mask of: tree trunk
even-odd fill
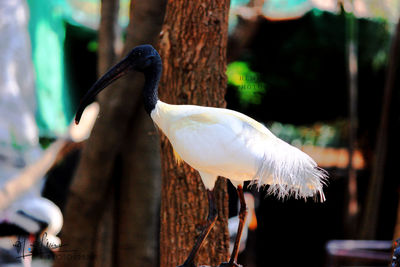
[[[99,29],[98,34],[99,49],[98,52],[98,76],[101,76],[109,68],[114,64],[117,58],[116,50],[121,38],[121,30],[118,24],[119,0],[101,0],[101,16]]]
[[[120,35],[121,31],[118,24],[119,4],[119,0],[101,0],[101,13],[100,24],[98,34],[99,49],[98,50],[98,70],[97,72],[99,77],[109,68],[114,64],[117,58],[116,49],[117,44],[121,37]],[[115,238],[114,226],[115,208],[115,197],[116,189],[114,184],[112,184],[112,189],[106,200],[105,207],[105,211],[99,223],[99,228],[96,239],[97,240],[95,249],[97,257],[95,259],[94,266],[99,267],[109,267],[113,266],[113,253],[114,247],[113,241]]]
[[[160,84],[160,99],[168,103],[179,104],[192,104],[219,107],[226,107],[224,98],[226,87],[226,55],[229,0],[214,1],[210,0],[195,1],[169,0],[167,6],[160,44],[160,53],[163,60],[163,73]],[[165,267],[176,266],[183,263],[194,244],[196,238],[200,233],[208,212],[208,203],[204,188],[197,172],[185,164],[178,166],[175,161],[170,145],[166,137],[161,136],[162,176],[161,229],[160,238],[160,266]],[[227,228],[228,213],[226,180],[219,180],[215,189],[218,211],[218,220],[199,253],[196,261],[200,264],[217,265],[228,258],[229,236]]]
[[[148,115],[144,110],[141,94],[144,80],[142,74],[135,73],[130,80],[126,80],[125,87],[137,93],[137,103],[129,113],[134,114],[127,123],[128,127],[121,154],[121,167],[122,177],[118,187],[118,218],[116,223],[117,233],[116,266],[140,266],[153,267],[158,266],[158,255],[159,212],[161,188],[161,172],[159,146],[155,127]],[[131,25],[128,29],[124,55],[136,46],[149,43],[155,45],[158,40],[164,18],[166,0],[132,0],[130,13]]]
[[[159,146],[156,130],[152,122],[142,106],[140,105],[135,117],[135,125],[139,126],[132,129],[129,135],[130,137],[122,154],[123,172],[119,187],[118,212],[118,230],[118,244],[116,257],[118,262],[117,266],[139,266],[154,267],[158,266],[158,257],[159,209],[161,190],[161,172]]]
[[[77,267],[90,266],[94,264],[95,253],[100,219],[101,219],[113,185],[117,184],[123,186],[130,182],[125,179],[136,179],[142,183],[146,183],[148,179],[154,179],[154,172],[133,176],[136,169],[127,170],[131,161],[146,164],[145,159],[157,160],[157,150],[154,150],[154,157],[145,152],[145,157],[136,158],[128,157],[129,150],[125,150],[128,144],[131,150],[136,149],[126,140],[130,140],[133,130],[127,125],[134,123],[136,112],[139,107],[141,89],[143,80],[141,76],[135,73],[112,85],[99,96],[101,110],[100,115],[97,119],[90,137],[84,146],[79,164],[74,178],[71,184],[63,230],[62,240],[65,245],[64,250],[71,250],[56,257],[55,267],[72,266]],[[165,0],[131,1],[130,23],[128,27],[127,38],[124,50],[124,54],[131,50],[133,46],[144,43],[155,43],[159,35],[163,18]],[[126,227],[119,230],[116,223],[123,219],[119,213],[114,218],[114,224],[118,230],[113,241],[109,240],[116,249],[121,249],[120,243],[122,233],[132,236],[132,232],[123,232]],[[142,258],[134,251],[125,250],[125,252],[119,252],[119,258],[114,258],[112,266],[123,265],[125,256],[131,253],[130,257]],[[149,238],[148,234],[133,238],[132,242],[141,243],[148,245],[147,241],[139,238]],[[136,194],[132,191],[126,192],[127,188],[120,189],[116,187],[115,192],[122,194]],[[116,203],[117,211],[124,210],[126,203]],[[153,207],[149,209],[150,214],[154,213],[154,201],[145,204]],[[130,227],[137,229],[134,216],[130,221]],[[144,202],[134,204],[130,202],[130,208],[134,209]],[[154,228],[155,222],[146,224]],[[137,140],[141,140],[140,135],[136,135]],[[140,151],[135,151],[136,155],[141,155]],[[139,123],[134,126],[143,127]],[[121,178],[121,174],[128,176]],[[150,186],[150,191],[155,186]],[[125,243],[125,248],[130,246]],[[155,248],[150,245],[150,250]],[[137,190],[143,190],[142,186]],[[152,220],[158,220],[155,216]],[[122,161],[122,164],[115,164]],[[119,201],[124,201],[120,197]],[[109,41],[106,37],[105,42]]]

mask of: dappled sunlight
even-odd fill
[[[82,121],[83,122],[78,125],[74,123],[76,122],[72,122],[69,128],[69,133],[70,139],[71,137],[74,142],[81,142],[87,139],[90,135],[92,129],[99,113],[100,108],[98,103],[92,103],[92,104],[88,106],[82,116]]]

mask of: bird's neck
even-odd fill
[[[144,71],[145,79],[145,83],[143,88],[144,106],[144,107],[146,111],[150,116],[151,111],[154,110],[158,100],[158,85],[161,75],[162,71],[162,67],[161,60],[154,62],[149,68]]]

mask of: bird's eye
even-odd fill
[[[152,58],[150,56],[148,59],[147,57],[143,65],[145,67],[146,67],[150,66],[152,62]]]

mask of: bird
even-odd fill
[[[228,262],[220,263],[221,267],[230,267],[239,266],[237,259],[241,236],[247,211],[243,191],[243,185],[246,180],[260,188],[268,185],[267,193],[275,195],[282,200],[291,196],[298,198],[319,197],[322,203],[325,199],[323,189],[328,175],[323,169],[319,168],[314,160],[305,153],[278,138],[263,125],[255,120],[239,112],[227,109],[194,105],[177,105],[165,103],[158,98],[158,86],[162,72],[162,59],[156,50],[151,45],[145,44],[134,48],[120,61],[108,70],[103,76],[98,79],[82,98],[77,110],[75,121],[77,125],[86,106],[92,102],[95,96],[112,83],[121,77],[132,71],[143,72],[145,80],[142,92],[144,108],[158,128],[164,133],[172,145],[174,153],[178,160],[182,160],[198,171],[207,193],[209,208],[206,224],[197,239],[191,251],[181,267],[195,266],[194,259],[203,242],[216,221],[218,213],[215,203],[214,194],[214,186],[218,176],[227,177],[236,188],[240,202],[239,221],[238,229],[232,253]]]

